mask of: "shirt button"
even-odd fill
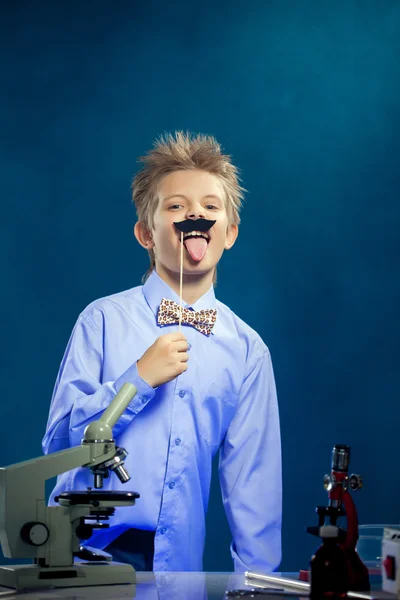
[[[172,489],[175,487],[175,482],[173,481],[172,480],[169,484],[169,488]]]
[[[191,348],[191,345],[188,341],[188,352]]]
[[[184,390],[180,390],[179,392],[179,396],[182,398],[184,397],[186,392]]]
[[[167,529],[164,527],[163,526],[160,530],[160,534],[163,535],[166,533]]]
[[[176,438],[175,441],[175,445],[178,446],[181,444],[181,440],[180,438]]]
[[[142,396],[141,398],[141,402],[142,404],[146,404],[148,401],[148,399],[147,398]]]

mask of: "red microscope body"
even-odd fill
[[[318,526],[306,528],[308,533],[319,536],[319,528],[325,524],[337,526],[337,518],[345,516],[347,520],[347,530],[339,528],[339,547],[343,550],[347,564],[349,590],[356,591],[365,591],[370,589],[368,569],[361,560],[356,550],[356,546],[358,538],[358,519],[355,505],[348,489],[355,491],[362,487],[362,481],[359,475],[348,475],[348,469],[350,458],[350,446],[338,444],[333,447],[332,458],[331,474],[324,477],[324,488],[328,493],[328,506],[320,506],[315,509],[319,517]],[[328,517],[329,521],[325,522]]]

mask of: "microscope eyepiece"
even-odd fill
[[[348,470],[350,459],[350,445],[339,444],[335,444],[333,448],[332,455],[332,471],[347,472]]]

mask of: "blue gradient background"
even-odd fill
[[[134,210],[130,204],[130,185],[137,159],[163,131],[181,129],[214,134],[242,172],[247,195],[238,242],[221,260],[216,295],[259,332],[271,350],[279,394],[282,430],[284,482],[283,570],[306,567],[317,541],[305,533],[305,526],[315,523],[314,507],[326,501],[321,478],[329,468],[333,443],[350,443],[353,451],[352,469],[363,474],[366,486],[356,498],[361,522],[400,522],[398,463],[399,385],[399,304],[400,4],[396,1],[289,0],[214,2],[66,2],[3,0],[0,5],[0,71],[1,265],[0,324],[2,334],[0,452],[3,466],[39,455],[54,381],[70,332],[80,311],[92,300],[139,284],[148,263],[146,254],[133,239]],[[229,533],[214,476],[204,565],[206,570],[230,570]]]

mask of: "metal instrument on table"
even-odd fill
[[[89,539],[94,529],[109,527],[106,522],[115,511],[115,507],[134,505],[139,496],[138,492],[101,491],[104,478],[114,472],[123,484],[131,479],[124,466],[126,450],[116,446],[112,434],[112,428],[123,413],[137,392],[136,387],[126,382],[98,421],[91,423],[86,427],[81,445],[27,461],[0,468],[0,542],[4,556],[11,559],[32,559],[32,564],[20,565],[7,565],[0,567],[0,585],[18,589],[97,585],[124,583],[133,585],[136,580],[135,571],[131,565],[112,562],[112,556],[97,550],[83,547],[81,541]],[[60,506],[45,506],[45,480],[78,467],[85,467],[92,471],[94,478],[94,491],[91,487],[86,491],[66,491],[56,498]]]
[[[282,576],[276,573],[270,575],[258,573],[251,571],[245,571],[245,585],[254,588],[256,587],[264,591],[265,595],[270,595],[270,591],[272,591],[271,595],[278,596],[280,591],[282,595],[294,596],[300,598],[309,596],[310,592],[310,583],[303,581]],[[388,600],[389,595],[381,590],[373,591],[349,591],[346,597],[352,600]]]

